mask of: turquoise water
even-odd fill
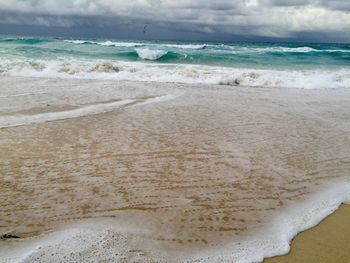
[[[0,52],[1,56],[12,57],[20,57],[42,59],[55,59],[67,57],[82,59],[103,59],[129,61],[138,61],[151,60],[160,63],[198,64],[233,67],[281,69],[282,68],[288,69],[293,68],[301,69],[350,67],[350,44],[339,44],[275,43],[212,43],[184,42],[128,41],[106,40],[71,40],[48,38],[18,38],[4,37],[0,39]]]
[[[306,88],[345,88],[350,87],[350,44],[265,43],[219,43],[185,42],[135,41],[96,39],[67,39],[23,37],[1,37],[0,42],[0,75],[60,78],[109,79],[117,80],[215,84],[230,85]]]

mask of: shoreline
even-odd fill
[[[335,262],[344,263],[349,261],[350,254],[349,250],[350,246],[350,228],[349,224],[350,214],[350,204],[342,204],[339,209],[324,219],[316,226],[302,232],[295,236],[291,242],[291,249],[288,254],[265,259],[263,263],[281,263],[304,262],[314,263],[318,262],[320,263]]]
[[[348,244],[350,229],[346,224],[350,216],[350,200],[338,206],[336,203],[330,212],[325,212],[324,216],[310,225],[293,234],[288,237],[287,243],[280,242],[277,246],[282,245],[287,245],[288,253],[282,252],[275,256],[266,255],[259,259],[259,257],[267,252],[263,250],[255,256],[251,257],[251,261],[242,260],[246,254],[241,255],[240,249],[251,250],[261,249],[261,247],[251,247],[242,244],[246,242],[242,240],[235,244],[228,242],[226,248],[209,249],[197,247],[201,252],[195,254],[189,252],[196,247],[191,248],[186,252],[181,247],[179,252],[175,247],[163,254],[158,251],[152,251],[155,253],[152,258],[162,262],[195,262],[199,260],[206,262],[217,260],[241,262],[285,263],[300,262],[314,262],[327,263],[331,259],[337,259],[337,262],[347,262],[345,259],[350,255],[346,251]],[[70,254],[78,248],[67,248],[67,242],[73,245],[78,241],[84,240],[88,243],[87,247],[92,247],[101,245],[97,240],[102,237],[103,241],[109,238],[115,238],[115,235],[128,240],[133,239],[146,239],[141,242],[150,242],[147,238],[147,234],[140,234],[140,227],[135,225],[126,223],[118,224],[118,216],[107,218],[86,218],[76,219],[70,222],[64,222],[59,226],[53,229],[39,233],[34,233],[23,238],[10,240],[0,240],[0,255],[5,258],[7,262],[16,262],[46,255],[46,260],[51,259],[47,255],[55,256],[58,259],[64,260]],[[264,237],[275,234],[273,231],[263,231],[259,237]],[[75,253],[69,260],[79,260]],[[278,218],[273,218],[273,224],[279,224]],[[153,248],[161,245],[153,240]],[[342,250],[338,248],[339,241],[343,246]],[[113,258],[119,260],[129,256]],[[292,210],[288,209],[291,217],[293,215]],[[237,244],[242,245],[242,248],[236,248]],[[283,217],[289,217],[284,211]],[[172,260],[169,259],[169,254],[172,254]],[[319,197],[325,193],[318,193]],[[302,220],[309,220],[308,216]],[[327,250],[327,253],[318,253]],[[329,239],[329,233],[333,234]],[[143,258],[148,262],[149,258]],[[257,242],[261,242],[265,239],[262,239]],[[322,237],[327,237],[324,241]],[[121,247],[112,247],[115,249]]]
[[[5,182],[1,189],[4,206],[0,213],[2,232],[14,229],[21,234],[39,229],[55,229],[63,223],[82,218],[111,218],[119,225],[118,232],[108,229],[95,233],[89,228],[90,237],[72,229],[73,236],[55,238],[52,248],[44,242],[30,257],[48,258],[52,253],[59,258],[58,251],[66,251],[68,256],[74,246],[67,246],[85,240],[87,244],[85,260],[102,251],[104,243],[111,251],[117,247],[122,250],[117,258],[161,259],[172,260],[181,251],[181,257],[204,260],[229,260],[237,256],[260,260],[263,255],[278,251],[286,251],[288,242],[296,233],[315,224],[339,206],[339,193],[348,194],[347,185],[342,185],[333,192],[321,194],[321,199],[310,200],[311,190],[326,185],[330,181],[344,181],[349,170],[349,153],[347,132],[350,127],[346,117],[349,110],[350,90],[299,90],[268,88],[255,88],[201,85],[48,79],[31,79],[32,87],[28,93],[27,78],[1,78],[3,94],[30,94],[6,98],[0,108],[0,112],[29,112],[26,125],[0,129],[0,136],[7,139],[0,141],[1,173]],[[50,122],[31,124],[30,118],[35,119],[44,114],[58,114],[51,109],[66,109],[63,119],[48,118]],[[139,100],[148,98],[136,104],[114,107],[113,101]],[[310,214],[300,214],[297,209],[285,214],[286,209],[293,206]],[[198,252],[187,257],[185,251],[192,249]],[[80,110],[89,107],[86,115],[81,117]],[[84,260],[76,250],[74,258]],[[238,250],[249,245],[253,250]],[[305,207],[301,206],[305,199],[310,201]],[[271,218],[280,223],[271,226]],[[116,256],[106,253],[100,257]],[[287,230],[283,224],[291,224]],[[263,231],[269,225],[273,228]],[[165,101],[158,98],[170,98]],[[277,218],[282,213],[284,218]]]

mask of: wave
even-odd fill
[[[224,48],[228,48],[233,51],[233,53],[237,54],[244,53],[333,53],[337,52],[342,53],[349,53],[350,51],[350,50],[342,49],[317,49],[310,47],[306,46],[302,47],[284,47],[280,46],[276,47],[245,47],[229,46],[225,46],[225,45],[221,47]]]
[[[103,42],[84,40],[64,40],[64,42],[66,42],[76,44],[90,44],[103,46],[112,47],[137,47],[142,46],[145,44],[134,42],[121,42],[103,41]]]
[[[310,47],[299,47],[295,48],[281,47],[262,48],[254,47],[238,47],[229,45],[221,44],[213,44],[209,45],[205,44],[173,44],[151,43],[129,42],[119,42],[107,41],[101,42],[86,40],[63,40],[66,42],[77,44],[93,44],[102,46],[127,47],[138,47],[145,46],[149,47],[170,48],[180,49],[199,50],[209,48],[216,48],[231,49],[244,52],[304,52],[315,52],[320,51]]]
[[[64,40],[64,42],[66,42],[76,44],[93,44],[102,46],[117,47],[127,47],[125,48],[134,47],[140,47],[144,46],[153,47],[159,47],[163,48],[165,47],[177,49],[183,49],[198,50],[206,48],[208,46],[205,44],[165,44],[157,43],[159,44],[151,43],[131,42],[118,42],[108,41],[100,42],[85,40]]]
[[[67,60],[63,61],[55,60],[48,61],[40,60],[16,61],[10,60],[0,61],[0,75],[13,76],[41,77],[64,78],[97,79],[106,79],[132,81],[144,81],[165,82],[199,84],[210,84],[232,86],[271,87],[301,88],[308,89],[350,88],[350,70],[346,69],[330,70],[259,70],[208,66],[176,64],[160,64],[143,62],[101,61]],[[138,50],[139,56],[146,60],[163,59],[177,55],[165,53],[164,51],[142,49]]]
[[[350,53],[350,50],[324,50],[324,52],[335,53]]]
[[[229,46],[225,46],[230,48],[234,53],[302,53],[317,52],[321,51],[322,52],[324,50],[318,50],[310,47],[304,46],[306,47],[297,47],[295,48],[287,47],[245,47]]]
[[[316,49],[309,47],[305,46],[303,47],[290,48],[286,47],[279,47],[268,49],[266,50],[269,52],[276,52],[293,53],[302,53],[315,52],[320,51]]]
[[[327,49],[316,49],[309,47],[290,48],[285,48],[281,47],[280,49],[279,47],[280,52],[291,53],[301,53],[318,52],[323,52],[327,53],[340,52],[349,53],[350,51],[350,50],[337,49],[333,50]],[[278,49],[277,49],[274,51],[278,51]]]
[[[19,37],[15,37],[13,38],[0,38],[0,43],[6,43],[6,42],[22,44],[30,44],[32,45],[50,41],[49,39],[41,38],[29,38]]]
[[[250,45],[224,44],[192,43],[161,43],[126,41],[115,41],[107,40],[101,41],[95,40],[71,39],[67,39],[63,42],[79,45],[95,45],[103,47],[109,47],[124,48],[128,49],[133,48],[146,48],[154,50],[172,51],[177,50],[188,50],[186,51],[206,50],[207,54],[217,53],[218,52],[223,54],[227,53],[236,54],[273,53],[300,54],[304,53],[305,54],[311,53],[312,54],[334,54],[338,53],[341,54],[350,53],[348,46],[333,46],[333,49],[329,49],[330,46],[317,47],[311,46],[288,47],[283,45],[279,46],[266,47],[262,46]],[[62,41],[58,39],[54,40],[53,39],[29,37],[7,37],[5,38],[0,38],[0,43],[11,43],[33,45],[47,42]]]
[[[106,41],[104,42],[97,42],[98,45],[106,46],[123,47],[134,47],[143,46],[143,44],[141,43],[119,42]]]
[[[113,63],[107,62],[101,62],[103,63],[98,63],[93,66],[90,70],[92,72],[98,72],[113,73],[117,73],[121,70],[120,69],[118,66],[111,64]]]
[[[303,46],[305,47],[292,47],[294,48],[288,47],[243,47],[233,48],[233,50],[239,53],[239,52],[248,53],[300,53],[319,52],[325,52],[325,50],[318,50],[311,47]]]
[[[205,44],[161,44],[161,46],[173,48],[182,49],[190,49],[194,50],[198,49],[201,50],[199,49],[204,49],[208,46]]]
[[[330,56],[344,56],[344,54],[350,53],[350,50],[346,49],[338,48],[335,46],[331,49],[324,47],[301,46],[297,47],[279,46],[263,46],[251,45],[223,44],[200,44],[196,43],[192,44],[178,43],[163,43],[141,42],[104,41],[78,40],[63,40],[67,42],[80,45],[96,45],[104,47],[114,47],[129,50],[133,48],[137,48],[136,52],[139,58],[147,60],[158,60],[160,57],[155,56],[155,51],[149,51],[151,52],[144,51],[141,49],[158,50],[159,54],[164,53],[162,56],[166,55],[165,52],[181,53],[181,50],[186,51],[190,57],[196,57],[200,56],[206,58],[212,61],[210,57],[219,55],[224,56],[241,55],[246,56],[244,55],[266,54],[267,56],[280,55],[293,55],[297,56],[301,55],[310,56],[308,55],[323,56],[323,55]],[[134,53],[130,55],[134,58]],[[202,62],[202,57],[198,59]],[[152,52],[153,56],[150,55]]]
[[[93,43],[91,41],[79,40],[64,40],[64,42],[76,44],[86,44]]]
[[[144,60],[157,60],[164,56],[168,54],[168,51],[160,50],[154,50],[147,48],[137,48],[135,50],[140,58]]]

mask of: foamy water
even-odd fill
[[[190,65],[178,65],[174,64],[166,65],[159,65],[136,62],[119,62],[99,61],[95,62],[87,61],[68,60],[58,61],[33,60],[23,61],[7,61],[5,60],[1,62],[0,69],[1,74],[5,76],[14,76],[37,77],[92,79],[127,81],[147,81],[198,84],[215,84],[235,86],[266,87],[274,87],[315,89],[350,88],[350,71],[346,69],[334,70],[293,70],[283,71],[279,70],[237,69],[210,66]],[[139,50],[140,56],[149,59],[160,56],[165,52],[161,51]]]
[[[326,189],[317,189],[322,193],[313,195],[307,202],[293,206],[276,217],[269,226],[248,237],[242,239],[219,248],[205,250],[190,256],[175,256],[171,259],[162,251],[153,250],[147,257],[141,253],[130,258],[128,254],[130,240],[140,239],[140,231],[144,236],[147,231],[139,227],[106,219],[83,220],[77,224],[67,225],[58,231],[19,246],[13,250],[3,252],[2,256],[5,262],[31,262],[40,259],[40,261],[72,261],[76,262],[106,260],[112,262],[123,260],[132,261],[143,261],[156,260],[160,262],[233,262],[241,263],[260,262],[265,258],[285,254],[289,251],[292,238],[300,232],[316,225],[327,216],[337,210],[341,203],[350,203],[350,181],[328,185]],[[151,242],[145,239],[141,242]]]
[[[350,202],[350,189],[349,174],[350,124],[346,117],[349,111],[350,94],[348,89],[324,90],[269,88],[254,89],[213,85],[136,82],[116,82],[112,80],[0,77],[0,138],[0,172],[3,182],[0,187],[2,206],[0,210],[0,231],[16,233],[23,237],[42,234],[38,237],[0,243],[1,258],[7,262],[59,261],[80,262],[103,260],[109,261],[210,262],[259,262],[265,257],[286,253],[289,249],[289,242],[297,233],[313,226],[338,208],[341,202]],[[115,65],[103,64],[95,69],[120,73]]]
[[[58,262],[94,262],[98,260],[140,262],[259,262],[264,258],[288,252],[291,239],[299,232],[311,227],[338,208],[341,203],[350,201],[350,139],[350,125],[348,115],[350,111],[350,48],[345,44],[327,44],[209,43],[30,38],[0,38],[0,174],[2,182],[0,186],[0,232],[11,232],[23,237],[20,241],[0,241],[0,262]]]
[[[101,40],[33,38],[0,38],[0,76],[44,77],[63,78],[144,81],[196,84],[216,84],[236,86],[271,87],[279,87],[313,89],[318,88],[350,88],[350,48],[343,44],[308,44],[286,43],[216,43],[137,41]]]

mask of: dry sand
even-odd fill
[[[350,263],[350,205],[343,205],[340,209],[328,217],[315,227],[301,233],[296,236],[291,245],[291,251],[286,255],[272,258],[264,261],[266,263],[346,263]]]

